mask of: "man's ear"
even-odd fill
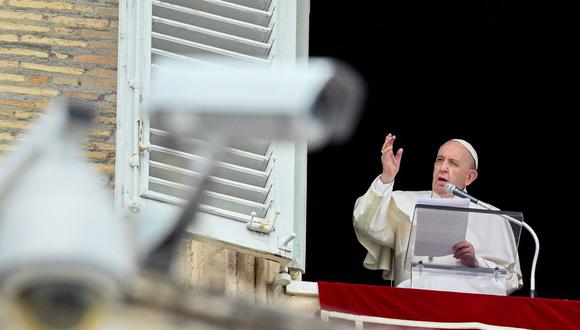
[[[465,185],[466,187],[470,185],[471,183],[475,181],[478,176],[478,174],[477,170],[471,169],[470,168],[469,173],[465,181]]]

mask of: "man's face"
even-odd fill
[[[454,141],[449,141],[441,146],[439,150],[435,161],[433,174],[432,189],[434,192],[443,197],[452,197],[444,189],[446,183],[450,183],[462,189],[469,185],[477,177],[477,173],[473,168],[473,160],[468,150],[458,142]]]

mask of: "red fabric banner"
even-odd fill
[[[318,282],[319,297],[321,309],[359,315],[406,320],[438,322],[477,322],[490,325],[536,329],[580,329],[580,301],[487,295],[400,288],[381,286]]]

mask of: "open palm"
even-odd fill
[[[382,173],[380,179],[384,183],[389,183],[393,181],[399,170],[402,156],[403,152],[403,148],[399,148],[395,154],[393,151],[393,146],[396,136],[389,133],[386,137],[383,146],[381,150]]]

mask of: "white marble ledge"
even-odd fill
[[[298,296],[317,297],[318,295],[318,287],[317,282],[299,281],[291,281],[291,283],[286,286],[286,295]]]

